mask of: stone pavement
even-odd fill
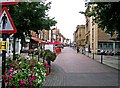
[[[46,80],[43,84],[43,88],[46,87],[58,87],[75,86],[73,87],[77,86],[82,88],[83,87],[87,88],[91,86],[91,88],[109,88],[118,88],[118,73],[119,71],[106,65],[102,64],[91,59],[86,56],[79,53],[76,53],[76,51],[69,47],[65,47],[62,51],[57,57],[56,61],[52,62],[52,66],[51,73],[49,76],[48,75]]]
[[[120,63],[119,65],[120,60],[120,56],[115,56],[107,55],[103,55],[103,62],[102,60],[103,64],[104,64],[114,68],[120,70]],[[99,61],[97,62],[101,62],[101,55],[94,54],[94,60]],[[88,53],[85,54],[85,55],[91,58],[93,58],[93,54],[91,53],[90,52],[88,56]]]

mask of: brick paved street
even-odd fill
[[[52,64],[51,74],[49,75],[44,83],[42,88],[45,87],[50,87],[48,86],[59,88],[57,87],[76,86],[82,86],[83,88],[85,87],[92,86],[91,88],[98,88],[100,87],[105,88],[119,88],[113,86],[118,86],[118,70],[117,70],[106,65],[100,63],[86,56],[81,54],[82,53],[75,53],[77,52],[73,49],[69,47],[65,47],[60,54],[59,53],[56,59]],[[106,86],[107,87],[102,87],[102,86]]]
[[[51,73],[47,78],[47,79],[43,85],[44,86],[118,86],[118,70],[112,68],[108,66],[95,61],[91,59],[86,56],[85,56],[80,53],[76,53],[76,51],[69,47],[65,47],[62,51],[57,57],[56,61],[54,62],[52,62],[52,68]],[[109,87],[104,87],[107,88]]]

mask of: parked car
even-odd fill
[[[120,51],[115,51],[115,55],[120,55]]]
[[[101,55],[101,50],[99,48],[97,51],[98,56],[99,55]]]
[[[109,51],[109,55],[113,56],[114,54],[115,56],[115,51]]]

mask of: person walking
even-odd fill
[[[77,54],[79,51],[79,47],[77,45]]]

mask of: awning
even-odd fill
[[[32,37],[30,38],[37,42],[42,44],[46,44],[46,42],[39,39],[35,37]]]
[[[55,44],[53,45],[63,44],[60,42],[56,41],[54,42],[49,42],[49,44]]]

